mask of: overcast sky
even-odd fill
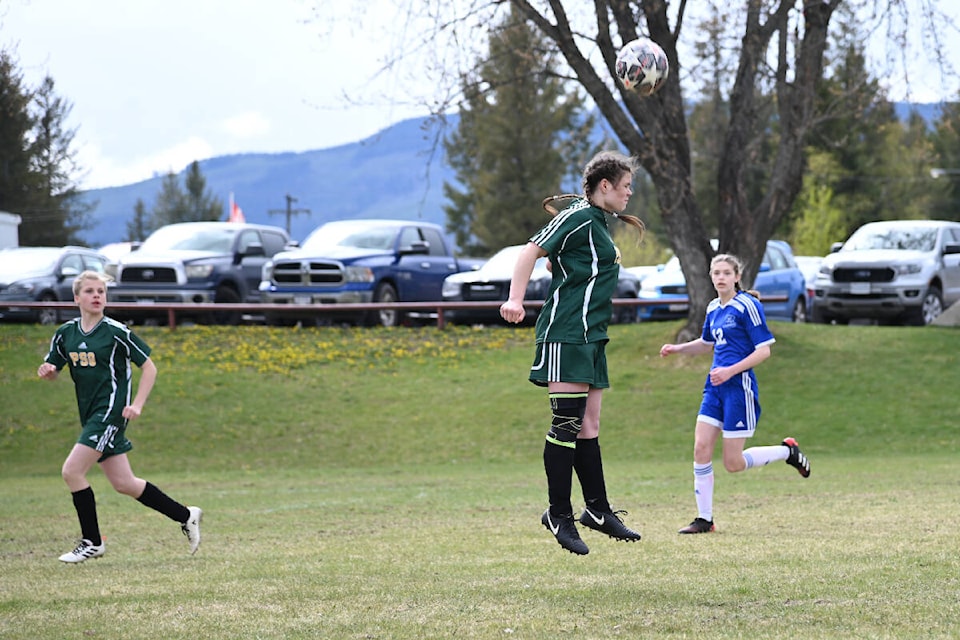
[[[82,188],[124,185],[173,170],[178,172],[194,160],[235,153],[298,151],[320,149],[360,140],[402,119],[426,114],[427,108],[400,107],[370,91],[371,79],[391,43],[383,41],[383,22],[390,19],[391,2],[384,0],[342,0],[336,4],[346,13],[350,5],[362,7],[368,29],[351,27],[341,16],[314,16],[310,0],[0,0],[0,47],[15,51],[26,85],[34,88],[47,73],[54,79],[57,94],[73,104],[69,125],[78,128],[75,140],[81,164],[88,170]],[[371,100],[377,103],[364,108],[349,105],[344,94]],[[387,92],[390,78],[378,80]]]
[[[91,188],[128,184],[170,171],[179,172],[192,161],[236,153],[300,151],[320,149],[361,140],[404,118],[426,115],[428,109],[400,96],[397,85],[411,81],[397,74],[375,75],[391,49],[404,41],[404,24],[392,0],[324,0],[322,14],[316,14],[312,0],[0,0],[0,47],[15,52],[27,85],[34,88],[47,73],[54,79],[57,94],[74,105],[68,125],[78,128],[75,143],[80,163],[87,171],[80,187]],[[919,78],[931,65],[907,55],[912,81],[910,100],[928,102],[957,97],[944,89],[939,77]],[[940,0],[943,5],[958,13],[958,0]],[[370,106],[351,106],[345,96]],[[958,41],[956,32],[945,34],[948,42]],[[903,100],[895,84],[891,99]]]

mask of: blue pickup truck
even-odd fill
[[[450,274],[475,268],[475,262],[457,260],[445,239],[441,227],[432,223],[392,220],[359,219],[329,222],[315,229],[297,249],[280,253],[263,266],[260,288],[261,299],[263,303],[300,305],[356,303],[440,301],[443,281]],[[287,324],[298,321],[320,322],[328,320],[368,325],[398,326],[406,316],[398,310],[388,309],[371,312],[329,312],[321,315],[316,309],[285,312],[269,311],[266,315],[268,324]],[[432,315],[426,312],[407,315],[412,317]]]

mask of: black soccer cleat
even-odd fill
[[[791,437],[785,439],[781,444],[789,449],[789,454],[786,463],[791,466],[797,469],[801,476],[805,478],[809,477],[810,473],[810,463],[808,459],[802,452],[799,447],[797,441]]]
[[[558,543],[565,549],[575,554],[581,555],[585,555],[589,553],[588,547],[581,539],[576,527],[572,514],[568,514],[563,516],[553,516],[548,509],[542,514],[541,522],[556,538]]]
[[[579,519],[580,524],[605,534],[617,540],[624,541],[637,541],[641,539],[641,534],[625,526],[618,514],[626,515],[627,511],[600,511],[586,506]]]
[[[709,533],[715,531],[715,526],[712,520],[707,520],[697,516],[689,525],[679,530],[678,533],[683,534],[690,534]]]

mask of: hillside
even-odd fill
[[[426,117],[401,121],[364,140],[331,148],[295,153],[253,153],[217,157],[201,161],[200,168],[212,193],[224,201],[225,211],[231,191],[249,222],[286,226],[286,194],[297,198],[294,208],[308,209],[311,213],[292,216],[290,223],[291,236],[300,241],[317,226],[330,220],[360,218],[420,219],[441,224],[445,223],[443,183],[454,181],[454,173],[447,163],[441,140],[457,126],[459,115],[450,115],[445,122]],[[150,210],[153,206],[164,176],[159,174],[152,179],[129,185],[92,190],[84,193],[86,201],[98,203],[91,216],[94,226],[83,235],[88,244],[95,247],[125,239],[126,228],[139,198]],[[929,123],[939,116],[940,105],[897,103],[897,115],[905,120],[914,109]],[[605,134],[605,124],[597,128],[598,139]]]
[[[294,208],[308,209],[311,213],[292,216],[290,234],[299,241],[320,223],[336,219],[377,217],[395,219],[421,219],[442,224],[444,220],[442,186],[445,181],[453,181],[455,175],[447,165],[440,140],[457,124],[453,116],[444,124],[427,118],[404,120],[362,141],[326,149],[296,153],[242,154],[212,158],[199,163],[210,191],[223,201],[225,210],[231,193],[248,221],[285,226],[287,217],[281,213],[286,207],[286,194],[297,198]],[[91,247],[122,240],[138,199],[151,209],[165,176],[159,175],[148,180],[129,185],[92,190],[84,193],[86,201],[98,203],[91,216],[94,226],[83,235]]]

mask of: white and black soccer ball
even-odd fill
[[[626,89],[634,91],[643,96],[650,96],[660,89],[669,74],[669,64],[666,54],[658,44],[647,38],[639,38],[626,43],[618,52],[615,69],[617,78]]]

